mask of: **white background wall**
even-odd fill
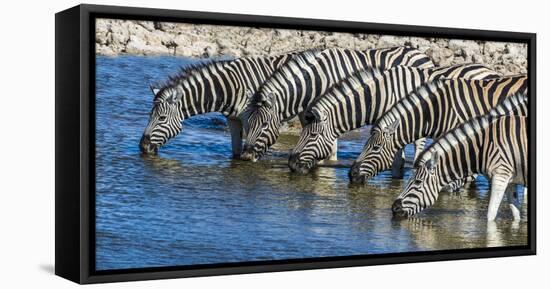
[[[549,172],[550,154],[542,150],[550,146],[550,135],[545,126],[550,124],[550,114],[544,111],[549,107],[550,98],[547,86],[550,27],[548,12],[542,1],[532,4],[527,1],[407,1],[354,1],[340,0],[308,3],[296,0],[256,1],[231,0],[173,1],[89,1],[94,3],[190,10],[285,16],[405,24],[533,32],[538,33],[538,119],[538,256],[367,267],[186,279],[109,284],[100,286],[107,288],[258,288],[306,287],[329,288],[339,287],[388,288],[404,286],[431,288],[462,288],[466,286],[486,286],[490,288],[522,288],[547,286],[550,255],[547,229],[549,214],[546,194],[549,186],[545,181]],[[1,10],[0,113],[0,288],[67,288],[75,286],[71,283],[53,275],[54,257],[54,13],[79,3],[76,1],[3,1]]]

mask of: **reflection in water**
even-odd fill
[[[257,163],[245,162],[231,159],[231,149],[224,118],[216,114],[198,116],[186,121],[183,132],[161,149],[158,156],[143,156],[139,153],[138,142],[147,121],[152,99],[147,84],[177,70],[177,66],[189,63],[188,59],[165,57],[99,57],[97,61],[96,204],[97,269],[110,269],[333,256],[497,246],[524,245],[528,239],[526,222],[512,223],[509,211],[503,205],[498,222],[485,223],[488,184],[483,178],[476,185],[458,194],[442,193],[436,205],[412,219],[396,221],[391,218],[391,204],[404,186],[403,180],[392,179],[389,172],[382,173],[364,187],[348,185],[347,170],[360,151],[368,133],[365,129],[345,136],[339,143],[339,161],[325,163],[306,176],[291,174],[287,166],[288,151],[297,140],[296,136],[282,135],[273,152]],[[526,220],[525,203],[521,217]],[[407,169],[405,178],[411,174]]]

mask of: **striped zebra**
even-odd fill
[[[242,150],[242,125],[239,117],[246,107],[250,96],[271,74],[297,54],[295,52],[269,57],[255,57],[239,58],[234,60],[212,61],[190,66],[182,69],[179,73],[171,77],[163,84],[151,87],[154,96],[153,105],[148,124],[141,138],[139,148],[144,153],[157,153],[159,148],[181,131],[183,120],[195,115],[211,112],[220,112],[228,118],[228,123],[231,135],[233,156],[238,157]]]
[[[253,97],[246,116],[247,121],[243,121],[246,133],[246,139],[242,159],[256,161],[276,142],[281,124],[298,115],[303,122],[301,113],[314,98],[324,93],[328,88],[357,71],[368,68],[374,68],[384,70],[398,65],[413,66],[424,68],[433,67],[433,64],[428,56],[415,49],[407,47],[393,47],[395,48],[374,49],[363,51],[336,48],[306,52],[294,58],[270,77],[262,86]]]
[[[398,66],[382,73],[373,73],[369,71],[362,71],[344,80],[322,96],[314,100],[307,109],[305,115],[306,124],[302,130],[298,143],[292,152],[289,161],[289,166],[292,171],[300,173],[307,173],[319,162],[331,154],[331,145],[338,137],[347,132],[375,122],[380,117],[395,103],[423,84],[433,80],[450,77],[489,78],[500,77],[499,74],[480,64],[468,64],[438,68],[422,69],[411,67]]]
[[[526,116],[506,115],[502,116],[486,115],[471,120],[448,132],[431,144],[420,156],[414,167],[414,172],[404,190],[393,203],[392,212],[395,217],[409,217],[432,205],[436,202],[440,190],[448,184],[474,174],[484,174],[490,181],[490,195],[487,218],[490,222],[495,219],[505,191],[509,205],[515,220],[520,218],[519,204],[515,192],[511,188],[513,183],[527,186],[528,170],[528,141],[527,136],[528,124]]]
[[[528,76],[515,76],[486,80],[470,80],[462,79],[442,80],[428,83],[398,102],[380,118],[372,128],[370,133],[371,135],[362,152],[356,160],[349,171],[350,181],[364,183],[381,171],[390,169],[393,161],[393,156],[408,144],[424,138],[437,138],[467,120],[477,116],[483,115],[504,99],[518,92],[526,93]],[[460,182],[450,186],[453,191],[464,183]]]

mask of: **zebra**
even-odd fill
[[[149,121],[142,136],[139,146],[142,153],[153,154],[170,139],[181,133],[183,120],[195,115],[211,112],[220,112],[227,117],[232,141],[232,150],[234,157],[239,157],[242,150],[242,125],[239,117],[246,107],[250,96],[271,74],[297,54],[297,51],[285,54],[267,57],[249,57],[230,60],[208,61],[183,68],[164,83],[151,86],[154,97],[152,110],[149,117]]]
[[[373,68],[384,70],[399,65],[414,66],[422,68],[433,67],[433,63],[428,56],[414,48],[406,47],[392,47],[394,48],[374,49],[364,51],[336,48],[312,51],[301,54],[290,61],[270,77],[255,94],[248,109],[245,123],[246,138],[242,159],[256,161],[276,142],[281,124],[298,115],[301,121],[304,121],[301,113],[314,98],[324,93],[330,87],[342,79],[357,71],[368,68]]]
[[[381,73],[366,71],[362,71],[340,82],[324,95],[315,99],[306,110],[305,117],[306,124],[302,130],[298,143],[292,152],[289,159],[289,166],[292,171],[304,174],[310,171],[317,163],[331,154],[331,144],[342,134],[369,124],[373,124],[377,119],[395,103],[416,88],[429,81],[441,78],[452,77],[489,78],[501,77],[501,75],[480,64],[468,64],[437,68],[422,69],[411,67],[398,66]],[[422,146],[424,142],[422,140],[418,146]]]
[[[490,181],[490,196],[487,214],[487,220],[492,221],[496,218],[497,212],[505,192],[507,192],[507,198],[514,220],[520,220],[519,206],[515,192],[508,186],[514,184],[528,185],[528,144],[527,135],[528,125],[526,116],[508,115],[489,115],[491,114],[472,119],[445,134],[429,146],[419,157],[414,167],[414,172],[404,190],[397,198],[392,205],[392,212],[395,217],[409,217],[434,204],[437,200],[439,191],[447,184],[474,174],[484,174]]]
[[[391,169],[394,154],[403,149],[405,145],[427,137],[434,139],[469,119],[486,113],[505,98],[518,92],[525,93],[527,89],[528,76],[516,76],[485,80],[469,80],[463,79],[441,80],[426,84],[398,102],[379,119],[370,131],[370,136],[361,153],[352,166],[349,172],[350,182],[364,183],[381,171]],[[450,184],[450,190],[456,190],[465,183],[459,182]]]

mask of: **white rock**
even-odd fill
[[[98,19],[96,23],[96,52],[101,55],[135,54],[140,55],[176,55],[192,57],[214,57],[222,55],[236,57],[273,55],[314,48],[324,48],[337,47],[362,50],[407,45],[414,47],[432,57],[435,64],[442,66],[468,62],[483,63],[507,75],[523,73],[527,70],[527,46],[524,44],[462,40],[452,40],[437,38],[403,37],[384,35],[374,35],[326,32],[317,31],[279,30],[263,28],[229,27],[210,25],[140,21],[131,21],[111,19]]]
[[[385,35],[380,37],[378,41],[377,48],[386,48],[404,45],[408,40],[408,37],[404,37],[390,36]]]
[[[505,48],[505,46],[506,44],[502,42],[486,42],[484,45],[484,53],[491,55],[492,55],[498,52],[499,53],[503,53]]]
[[[451,49],[445,48],[430,48],[425,52],[432,60],[436,66],[448,66],[453,64],[454,54],[454,53]]]
[[[111,47],[103,45],[96,45],[96,54],[107,56],[114,56],[118,54],[111,48]]]

